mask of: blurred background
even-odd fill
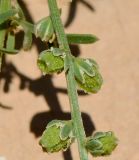
[[[139,158],[139,117],[139,74],[138,70],[139,66],[139,0],[121,0],[73,0],[72,4],[62,5],[62,19],[67,33],[91,33],[96,35],[100,40],[92,45],[87,45],[71,46],[72,53],[77,56],[92,58],[96,60],[99,65],[104,81],[101,91],[97,94],[87,95],[80,93],[79,98],[80,107],[82,114],[87,135],[91,135],[95,131],[114,131],[119,139],[119,145],[111,156],[98,158],[96,160],[138,160]],[[79,160],[77,145],[75,142],[71,147],[71,149],[64,153],[61,152],[53,154],[44,153],[38,143],[40,136],[45,128],[46,124],[53,119],[70,119],[70,108],[66,88],[66,83],[64,74],[43,77],[37,66],[36,62],[39,52],[45,49],[45,45],[35,38],[33,47],[29,52],[25,52],[21,49],[20,54],[13,56],[7,56],[0,75],[0,156],[6,157],[6,160],[44,160],[48,159],[57,160]],[[28,20],[34,23],[49,14],[47,0],[19,0],[21,6],[25,11]],[[89,154],[91,160],[92,158]]]

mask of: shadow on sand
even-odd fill
[[[0,74],[0,83],[3,78],[4,82],[3,91],[7,93],[8,92],[10,91],[10,86],[12,82],[12,80],[15,76],[19,78],[20,80],[20,84],[19,89],[21,90],[26,89],[30,92],[37,96],[42,96],[46,99],[45,100],[49,107],[49,111],[47,112],[42,112],[38,113],[32,117],[30,124],[30,131],[37,137],[41,136],[41,135],[45,128],[48,122],[49,122],[54,119],[68,120],[71,119],[71,114],[68,112],[63,112],[61,108],[62,108],[58,99],[57,94],[58,93],[67,94],[67,89],[63,88],[56,88],[53,84],[52,80],[52,76],[48,76],[46,77],[42,76],[34,80],[18,71],[18,70],[15,65],[11,63],[7,63],[5,58],[3,66],[2,71]],[[95,128],[93,121],[87,113],[82,113],[82,116],[85,129],[87,136],[91,135]],[[19,0],[19,2],[21,6],[25,12],[28,20],[33,23],[34,23],[33,19],[30,14],[25,3],[23,1]],[[43,50],[46,49],[46,45],[39,40],[34,38],[34,43],[37,47],[38,53]],[[91,5],[86,2],[82,0],[76,0],[78,1],[73,1],[74,3],[70,5],[76,5],[73,7],[69,6],[75,10],[74,12],[76,12],[76,10],[75,6],[77,7],[78,2],[81,2],[91,10],[94,11],[94,9]],[[80,52],[79,46],[73,45],[69,47],[71,47],[72,52],[75,56],[79,56]],[[62,154],[65,160],[72,160],[72,157],[70,149]],[[8,106],[0,104],[1,108],[12,109],[8,107]],[[21,42],[22,37],[22,33],[20,33],[17,38],[18,39],[19,37],[20,41],[18,42]],[[83,92],[79,92],[79,95],[83,96],[87,96]],[[68,26],[71,22],[71,21],[67,20],[66,26]],[[18,48],[19,48],[23,45],[19,43],[18,43]]]

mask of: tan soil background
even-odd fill
[[[80,56],[93,58],[99,63],[101,72],[104,79],[104,83],[102,89],[98,94],[79,97],[81,112],[82,110],[85,121],[85,125],[90,135],[94,128],[99,131],[114,131],[119,139],[119,145],[112,155],[108,157],[96,158],[99,160],[139,160],[139,74],[138,70],[139,66],[139,0],[85,0],[95,9],[92,11],[85,6],[80,0],[76,1],[77,5],[76,15],[70,26],[66,28],[66,32],[77,33],[92,33],[96,35],[100,38],[100,41],[92,45],[81,45],[75,50],[80,49]],[[4,156],[8,160],[72,160],[79,160],[77,144],[73,144],[71,147],[71,156],[69,151],[63,155],[62,152],[48,155],[48,154],[42,152],[41,148],[38,144],[40,134],[49,120],[55,118],[64,119],[64,118],[68,119],[70,110],[68,99],[66,92],[66,84],[64,74],[56,75],[51,79],[50,77],[43,78],[36,64],[37,54],[37,48],[34,44],[30,52],[25,52],[21,50],[20,54],[13,56],[8,56],[6,59],[6,64],[1,75],[0,88],[0,101],[1,105],[0,110],[0,156]],[[46,0],[23,0],[34,22],[36,22],[49,13]],[[64,6],[62,15],[63,23],[67,21],[69,6]],[[93,159],[90,155],[89,159]]]

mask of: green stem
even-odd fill
[[[79,109],[78,98],[76,84],[74,76],[74,71],[73,66],[72,57],[68,42],[64,29],[60,16],[59,10],[57,5],[56,0],[48,0],[49,8],[52,21],[57,37],[60,49],[64,50],[64,51],[66,55],[66,59],[69,67],[67,73],[66,71],[66,76],[68,92],[71,109],[71,114],[74,126],[76,137],[77,138],[79,151],[80,157],[81,160],[88,160],[88,155],[86,150],[84,146],[85,139],[86,137],[84,129],[82,120],[81,113]]]

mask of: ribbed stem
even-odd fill
[[[81,113],[79,109],[78,98],[76,84],[74,76],[74,72],[72,58],[71,52],[69,46],[66,35],[65,34],[63,25],[61,20],[59,11],[56,0],[48,0],[49,7],[50,11],[50,14],[52,21],[57,37],[60,49],[64,50],[64,51],[66,55],[66,59],[69,67],[68,70],[65,75],[66,75],[67,84],[69,100],[70,101],[72,120],[73,120],[74,128],[76,136],[78,143],[80,158],[82,160],[88,160],[88,155],[86,150],[84,146],[85,139],[86,137],[84,129],[82,120]]]

